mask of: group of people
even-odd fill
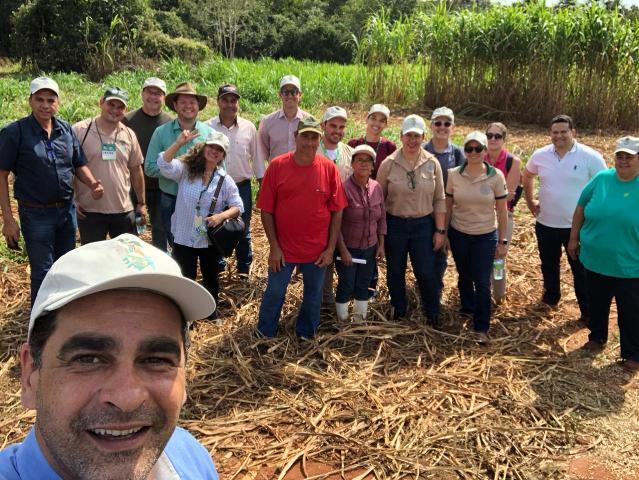
[[[617,303],[622,359],[627,370],[639,371],[639,328],[635,320],[639,302],[639,137],[623,137],[616,142],[614,169],[607,169],[601,154],[576,141],[572,118],[560,114],[550,122],[552,144],[535,151],[522,171],[522,161],[504,148],[508,129],[500,122],[466,135],[461,149],[451,142],[456,117],[446,106],[434,110],[428,127],[422,117],[410,114],[403,120],[399,147],[382,135],[391,114],[385,105],[373,105],[367,115],[365,136],[343,143],[348,114],[341,106],[328,107],[321,122],[300,109],[301,81],[290,74],[280,80],[281,109],[262,119],[258,129],[238,115],[240,94],[233,84],[218,89],[219,115],[204,124],[196,118],[208,101],[186,82],[169,94],[162,79],[151,77],[142,84],[143,107],[127,114],[128,93],[111,87],[101,97],[99,115],[71,126],[57,116],[60,91],[54,80],[41,76],[30,83],[31,114],[0,130],[0,203],[5,241],[15,249],[22,231],[31,267],[32,305],[27,340],[21,349],[22,403],[37,410],[37,421],[25,440],[0,452],[0,478],[218,478],[210,457],[191,435],[175,426],[186,397],[185,367],[191,322],[216,315],[217,273],[226,263],[206,240],[206,228],[242,214],[248,227],[236,251],[238,274],[247,275],[251,263],[250,216],[252,209],[251,178],[261,184],[257,202],[268,243],[268,282],[260,308],[257,335],[275,337],[286,290],[296,267],[305,285],[295,331],[301,340],[312,339],[319,327],[322,303],[334,309],[340,321],[348,320],[351,299],[355,317],[364,318],[378,285],[378,264],[384,257],[394,320],[407,316],[406,271],[409,256],[426,320],[439,329],[441,295],[449,250],[457,267],[461,314],[472,315],[478,343],[488,341],[492,293],[499,302],[506,292],[504,263],[513,232],[513,212],[522,193],[535,219],[544,290],[541,302],[553,308],[560,300],[560,260],[563,247],[568,254],[582,320],[591,331],[584,349],[598,353],[606,347],[611,299]],[[134,235],[149,215],[155,248]],[[9,175],[13,171],[20,226],[14,219],[9,198]],[[164,103],[178,115],[174,120],[161,110]],[[205,286],[195,283],[198,261]],[[541,187],[535,200],[534,177],[539,176]],[[77,225],[83,246],[74,248]]]

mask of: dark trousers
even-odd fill
[[[179,265],[183,275],[188,278],[195,280],[197,273],[198,260],[203,280],[203,285],[215,299],[217,306],[219,290],[218,274],[220,257],[215,247],[210,246],[207,248],[194,248],[174,243],[172,251],[172,257]]]
[[[245,226],[244,236],[240,240],[235,250],[237,273],[247,273],[248,275],[253,258],[252,251],[250,225],[252,214],[252,192],[250,179],[237,184],[239,194],[243,203],[244,209],[242,216]],[[226,260],[222,257],[220,261],[220,272],[226,268]]]
[[[608,336],[609,315],[612,298],[616,299],[620,337],[620,343],[621,357],[627,360],[639,361],[639,301],[639,278],[625,278],[611,277],[586,270],[588,299],[590,307],[590,315],[588,326],[590,330],[589,339],[603,344],[607,342]]]
[[[164,251],[167,251],[167,238],[163,221],[162,222],[161,201],[161,192],[158,188],[154,190],[146,190],[145,194],[148,214],[151,225],[152,243],[154,246]]]
[[[108,214],[90,212],[86,212],[84,219],[78,219],[78,227],[82,245],[99,241],[106,240],[107,236],[114,238],[122,234],[127,233],[136,235],[135,218],[135,214],[133,210],[128,212]]]
[[[168,252],[168,247],[173,248],[173,235],[171,232],[171,218],[175,210],[176,198],[175,196],[168,194],[164,192],[160,192],[160,207],[162,224],[163,224],[168,246],[167,249]]]
[[[472,311],[474,315],[474,330],[478,332],[487,332],[490,326],[491,304],[491,276],[497,240],[497,232],[495,231],[486,234],[472,235],[461,232],[451,227],[449,231],[449,239],[451,251],[458,271],[458,284],[461,306],[463,310]]]
[[[442,293],[444,286],[444,278],[448,263],[448,256],[444,248],[443,248],[434,252],[435,258],[435,270],[437,275],[437,279],[438,297],[441,298]]]
[[[377,267],[375,260],[375,256],[377,249],[377,245],[364,249],[347,248],[353,258],[366,260],[366,264],[362,264],[354,263],[350,266],[346,266],[339,260],[335,260],[335,267],[338,277],[335,299],[337,303],[347,303],[352,297],[356,300],[364,301],[369,299],[369,286]]]
[[[387,285],[391,299],[391,303],[395,310],[395,316],[403,316],[407,311],[406,288],[406,275],[407,261],[409,256],[420,293],[423,311],[427,315],[435,315],[439,313],[440,305],[439,289],[437,283],[437,275],[435,269],[435,255],[433,249],[432,242],[434,231],[434,221],[431,215],[417,218],[403,218],[387,214],[387,225],[388,231],[385,246],[387,261]]]
[[[569,240],[570,228],[555,228],[545,226],[537,222],[535,226],[544,285],[544,292],[542,301],[550,305],[556,305],[561,298],[560,285],[560,261],[562,253],[562,248],[566,250]],[[590,317],[586,289],[586,279],[585,270],[579,260],[574,260],[567,255],[569,263],[573,276],[575,293],[578,302],[582,317]]]
[[[74,204],[70,201],[67,206],[59,208],[37,208],[27,207],[20,204],[18,210],[19,214],[21,231],[24,239],[30,266],[31,294],[31,306],[35,301],[38,291],[45,276],[55,261],[61,256],[75,248],[76,232],[76,213]]]

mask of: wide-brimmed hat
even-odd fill
[[[179,95],[191,95],[196,97],[198,102],[199,110],[203,110],[206,106],[208,101],[207,96],[198,94],[195,89],[193,85],[189,82],[183,82],[176,86],[175,90],[167,95],[165,99],[165,103],[169,109],[175,112],[175,108],[174,103]]]

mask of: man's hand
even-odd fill
[[[433,248],[435,251],[439,251],[441,249],[445,246],[446,238],[447,238],[445,234],[441,234],[441,233],[436,232],[433,236]]]
[[[268,260],[269,269],[273,272],[280,272],[281,268],[285,266],[285,261],[282,250],[277,246],[275,247],[271,247],[269,251],[269,255]]]
[[[321,268],[326,267],[331,264],[333,260],[334,250],[332,249],[326,249],[326,250],[322,252],[318,258],[314,263],[317,266]]]
[[[580,248],[580,244],[579,239],[573,239],[571,238],[567,246],[567,252],[570,257],[574,260],[578,260],[578,257]]]
[[[538,200],[532,200],[532,203],[529,203],[528,206],[530,211],[535,218],[537,217],[540,211],[539,202]]]
[[[137,204],[135,209],[136,215],[136,216],[139,215],[141,219],[141,224],[146,226],[147,222],[147,212],[146,205],[142,204]]]
[[[349,267],[353,265],[352,256],[348,250],[344,249],[343,251],[340,251],[341,263],[346,266]]]
[[[101,180],[97,179],[91,186],[91,194],[93,199],[96,200],[101,199],[104,193],[104,189],[101,183]]]
[[[4,223],[2,233],[5,238],[8,248],[15,249],[19,248],[19,244],[20,230],[18,225],[14,218],[10,216],[4,218]]]
[[[501,243],[500,243],[496,246],[496,250],[495,254],[496,258],[505,258],[507,253],[507,245],[505,245]]]
[[[378,244],[375,257],[378,262],[380,262],[384,259],[385,255],[385,251],[384,247]]]
[[[191,141],[199,137],[199,133],[197,129],[193,129],[195,130],[183,130],[176,140],[177,143],[181,146],[185,145]]]

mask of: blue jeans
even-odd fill
[[[42,281],[54,262],[61,256],[75,248],[76,232],[76,215],[74,203],[69,202],[68,206],[60,208],[33,208],[19,205],[19,214],[21,229],[29,259],[31,274],[31,305],[33,305]]]
[[[320,268],[312,263],[288,263],[278,272],[268,271],[268,282],[259,311],[258,331],[265,336],[272,337],[276,336],[277,332],[280,314],[293,270],[298,265],[303,277],[303,297],[296,325],[296,335],[308,338],[313,337],[320,323],[320,311],[324,278],[326,267]]]
[[[435,270],[437,275],[437,279],[438,297],[441,298],[442,293],[444,286],[444,278],[448,263],[448,256],[444,248],[434,252],[435,258]]]
[[[160,202],[160,206],[162,221],[166,235],[167,242],[168,246],[172,248],[173,244],[173,236],[171,232],[171,218],[174,212],[175,208],[176,201],[176,197],[165,193],[161,192]],[[166,247],[163,251],[167,251]]]
[[[239,194],[243,203],[244,209],[242,217],[246,227],[245,234],[240,240],[235,250],[237,264],[236,266],[238,273],[244,273],[248,274],[251,266],[253,257],[252,253],[250,225],[252,214],[252,197],[251,180],[238,183]],[[221,270],[224,270],[226,263],[224,258],[221,258],[220,263]]]
[[[486,234],[472,235],[458,231],[451,227],[449,231],[449,239],[451,251],[458,271],[458,285],[461,307],[465,311],[472,311],[474,315],[474,330],[478,332],[487,332],[490,326],[491,306],[491,278],[497,240],[497,230]]]
[[[146,190],[145,195],[146,196],[147,210],[151,224],[152,244],[156,247],[164,251],[167,251],[167,237],[163,220],[162,221],[161,196],[161,191],[157,189],[152,190]]]
[[[377,249],[377,245],[364,249],[347,248],[352,257],[366,260],[366,264],[360,264],[354,263],[350,266],[346,266],[339,260],[335,260],[335,267],[338,277],[338,282],[335,295],[337,303],[346,303],[353,297],[357,300],[364,301],[369,299],[369,287],[373,278],[377,265],[375,261],[375,256]]]
[[[433,248],[434,221],[432,215],[416,218],[402,218],[387,214],[387,234],[385,246],[387,261],[387,285],[391,299],[391,303],[395,310],[395,316],[403,316],[407,311],[406,288],[406,273],[407,261],[409,256],[420,293],[423,309],[426,315],[430,316],[439,314],[440,306],[440,294],[435,266],[435,255]]]

